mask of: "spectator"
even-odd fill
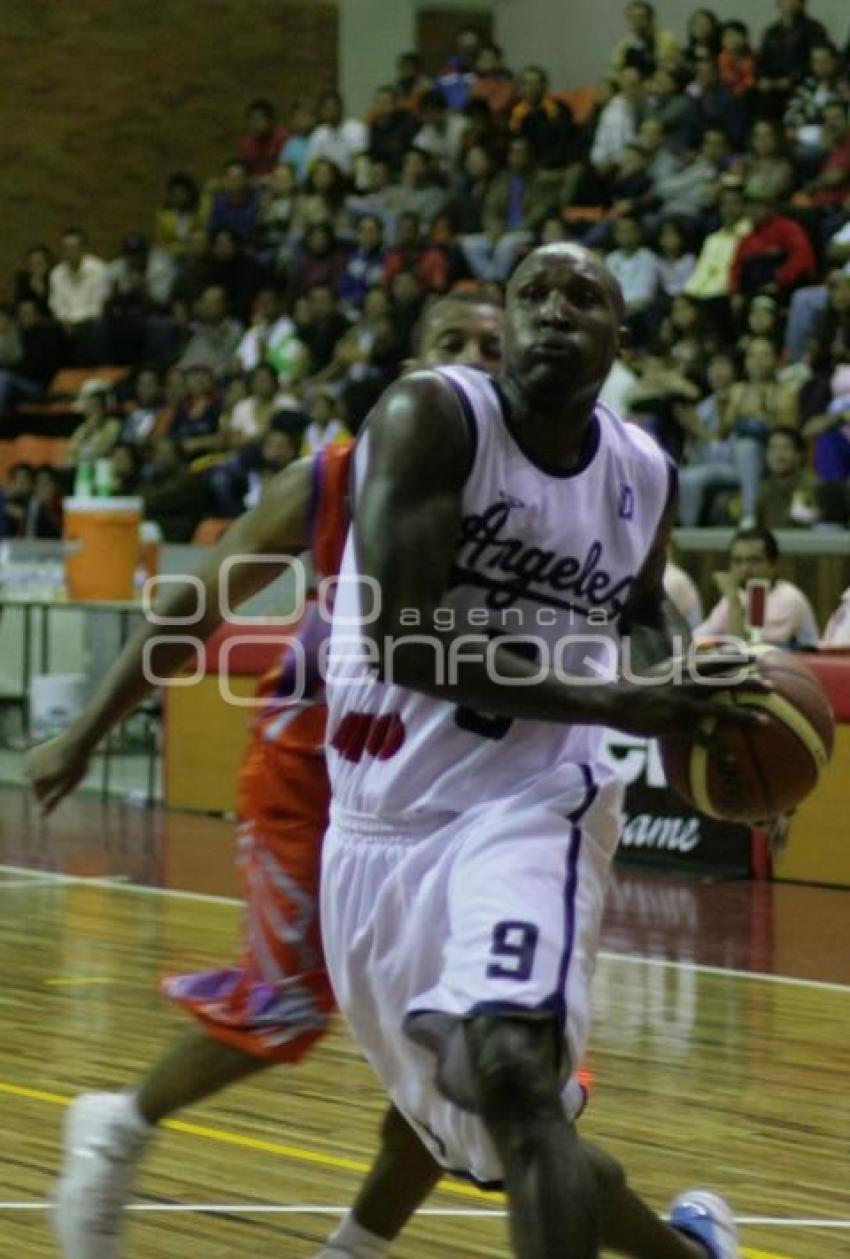
[[[751,232],[752,224],[746,216],[746,209],[741,188],[734,186],[721,187],[718,202],[720,227],[705,238],[693,272],[685,284],[684,292],[704,303],[713,303],[715,311],[719,302],[721,318],[728,313],[728,300],[731,295],[731,282],[732,266],[740,241]]]
[[[253,237],[259,216],[260,204],[258,192],[250,183],[247,165],[242,159],[235,159],[226,164],[221,189],[215,193],[207,225],[211,236],[223,229],[230,230],[240,242],[246,243]]]
[[[164,203],[154,214],[154,246],[176,259],[182,259],[188,251],[191,234],[204,227],[199,214],[199,195],[195,180],[188,174],[177,172],[168,178]]]
[[[748,294],[758,291],[786,294],[802,283],[813,278],[816,272],[816,261],[810,241],[802,227],[795,221],[778,213],[770,201],[751,186],[746,196],[747,212],[752,224],[752,231],[740,241],[732,266],[731,285],[733,294]]]
[[[355,223],[363,215],[373,215],[379,219],[383,226],[385,238],[393,238],[395,231],[395,205],[398,189],[397,185],[391,184],[389,166],[383,161],[373,160],[369,162],[368,183],[365,192],[348,196],[345,200],[345,209],[349,219]]]
[[[115,412],[114,401],[108,386],[102,380],[90,379],[84,383],[76,404],[76,409],[82,412],[82,421],[74,430],[67,446],[64,461],[66,467],[75,467],[84,462],[91,462],[108,457],[120,434],[121,420]]]
[[[722,43],[722,29],[718,17],[710,10],[702,8],[692,12],[688,20],[686,30],[687,42],[683,52],[683,60],[691,66],[699,53],[707,53],[715,57],[719,55]]]
[[[172,435],[158,439],[153,457],[145,470],[147,474],[141,488],[145,519],[157,523],[164,541],[183,543],[190,541],[198,525],[207,513],[209,505],[209,495],[204,477],[190,472],[179,441]]]
[[[580,133],[569,107],[551,93],[547,73],[539,66],[531,65],[523,69],[518,78],[518,101],[511,112],[509,126],[512,133],[522,137],[527,141],[538,165],[545,169],[562,169],[578,162]]]
[[[798,84],[791,97],[783,119],[785,130],[792,133],[801,159],[807,161],[822,159],[825,154],[822,145],[821,129],[824,123],[826,105],[849,100],[850,88],[843,72],[840,55],[834,45],[827,43],[813,44],[810,53],[809,74]]]
[[[646,170],[652,186],[679,169],[679,159],[669,142],[664,126],[660,119],[654,114],[644,119],[638,131],[637,142],[646,154]]]
[[[55,320],[43,314],[34,301],[21,301],[17,308],[17,324],[22,345],[23,353],[17,365],[17,374],[39,389],[39,394],[30,393],[31,397],[39,397],[65,360],[66,348],[61,328]]]
[[[780,124],[772,120],[763,119],[755,122],[751,132],[749,153],[740,164],[736,172],[744,181],[744,194],[749,195],[755,193],[771,202],[779,203],[787,199],[797,182],[794,167],[788,155],[785,138]]]
[[[346,399],[356,395],[355,404],[363,415],[400,368],[402,355],[393,325],[389,295],[384,287],[373,287],[367,291],[362,315],[345,333],[335,346],[332,360],[325,370],[314,377],[314,382],[323,384],[332,383],[336,391]]]
[[[657,27],[654,6],[644,0],[634,0],[625,8],[625,18],[629,31],[617,44],[614,51],[613,64],[619,71],[627,66],[636,68],[644,75],[652,74],[659,64],[674,63],[679,57],[679,43],[671,31]]]
[[[435,168],[447,174],[457,167],[463,135],[467,128],[467,122],[463,115],[455,112],[450,113],[444,97],[438,90],[425,92],[421,99],[420,108],[422,125],[413,138],[412,148],[428,154]]]
[[[298,431],[296,425],[287,413],[283,412],[273,419],[271,425],[259,445],[255,459],[247,471],[247,490],[244,496],[243,507],[250,510],[260,502],[270,481],[292,463],[298,454]]]
[[[834,228],[840,227],[845,221],[842,209],[850,199],[850,125],[848,121],[848,105],[842,102],[834,102],[825,107],[821,136],[826,155],[819,172],[804,189],[815,208],[824,212],[833,211],[830,220]]]
[[[492,159],[497,162],[505,157],[510,134],[507,128],[496,119],[484,100],[474,96],[463,111],[467,126],[461,140],[461,150],[463,155],[472,147],[480,146],[487,150]]]
[[[737,372],[737,365],[733,356],[725,351],[713,355],[708,366],[708,380],[711,390],[710,394],[698,402],[681,408],[679,418],[685,431],[684,464],[679,473],[679,515],[681,524],[686,527],[695,527],[706,523],[705,514],[711,495],[718,490],[738,489],[742,481],[735,464],[735,438],[726,432],[725,418]]]
[[[119,441],[114,447],[111,454],[111,484],[113,496],[136,496],[141,486],[142,457],[138,446],[133,442]]]
[[[270,175],[262,192],[257,234],[257,245],[265,267],[271,266],[275,271],[283,271],[290,260],[298,198],[296,175],[293,166],[279,162]]]
[[[296,326],[300,340],[304,343],[308,351],[311,371],[315,373],[324,370],[331,361],[337,343],[350,327],[350,321],[339,311],[336,301],[335,285],[317,284],[305,295],[306,300],[301,311],[302,318],[296,317]]]
[[[844,649],[850,646],[850,587],[842,593],[838,606],[828,621],[819,645],[821,650]]]
[[[396,244],[386,254],[383,271],[384,282],[390,286],[398,274],[407,271],[414,273],[423,287],[430,292],[445,292],[452,277],[451,259],[446,248],[432,240],[422,239],[418,217],[408,211],[399,216],[397,227]]]
[[[195,362],[185,369],[186,395],[177,409],[169,430],[169,436],[179,442],[181,451],[189,459],[221,449],[220,421],[221,407],[217,396],[214,376],[210,368],[202,362]]]
[[[486,194],[483,209],[484,233],[463,237],[461,246],[471,271],[477,279],[504,281],[509,277],[522,251],[529,246],[551,207],[560,203],[558,172],[540,170],[535,164],[527,138],[517,136],[510,143],[507,169],[496,174]]]
[[[261,440],[268,430],[273,414],[281,408],[283,400],[280,398],[277,375],[273,368],[267,363],[259,363],[251,373],[249,396],[236,403],[227,424],[222,426],[223,445],[229,449],[237,448],[253,441]]]
[[[659,66],[647,83],[651,113],[644,119],[638,133],[640,138],[647,123],[660,128],[666,144],[675,153],[681,155],[697,149],[701,140],[704,127],[699,108],[693,95],[684,91],[684,83],[680,73],[668,66]]]
[[[624,147],[635,139],[638,128],[649,109],[644,76],[637,67],[628,65],[618,75],[619,91],[601,111],[590,153],[590,161],[604,175],[615,165]]]
[[[739,353],[745,355],[754,340],[765,339],[770,341],[779,356],[781,352],[783,336],[783,324],[780,309],[776,300],[768,294],[758,294],[749,300],[746,315],[746,329],[737,341],[737,349]]]
[[[161,298],[163,305],[167,300],[175,278],[173,260],[161,250],[155,257],[148,247],[146,239],[137,232],[124,237],[121,255],[108,265],[110,292],[104,311],[104,334],[107,347],[107,361],[137,366],[147,355],[147,318],[155,312]],[[157,256],[165,264],[161,268],[156,260]]]
[[[332,161],[345,176],[352,176],[354,169],[354,161],[360,154],[365,153],[368,147],[368,138],[366,125],[358,119],[344,119],[342,97],[336,89],[326,91],[319,97],[318,112],[319,123],[309,138],[307,154],[308,166],[321,157]]]
[[[747,98],[755,90],[757,67],[756,59],[749,40],[749,32],[747,26],[741,21],[733,20],[723,24],[721,37],[722,49],[718,58],[718,69],[722,84],[737,97]]]
[[[846,483],[850,478],[850,367],[846,361],[835,367],[830,374],[829,387],[829,397],[824,414],[815,416],[804,425],[803,434],[808,439],[815,438],[814,457],[815,469],[819,477],[826,483]]]
[[[244,333],[235,351],[236,362],[241,372],[252,372],[260,363],[267,363],[273,368],[282,387],[295,387],[306,371],[308,357],[306,348],[298,338],[294,322],[283,310],[279,295],[274,289],[266,288],[258,293],[252,313],[251,325]]]
[[[680,159],[676,169],[654,180],[652,188],[653,197],[664,217],[677,217],[690,222],[694,228],[699,228],[716,202],[721,185],[721,178],[729,152],[729,143],[724,131],[712,127],[705,132],[698,155]]]
[[[723,132],[734,151],[739,151],[744,146],[749,120],[746,102],[724,85],[721,79],[717,59],[709,53],[699,53],[694,62],[694,79],[689,89],[695,101],[699,128],[703,135],[709,128]]]
[[[502,49],[496,43],[488,42],[481,45],[475,63],[475,78],[472,88],[473,97],[479,97],[485,101],[494,117],[502,118],[508,114],[514,97],[514,75],[504,64]]]
[[[195,307],[195,318],[190,339],[180,359],[180,366],[185,370],[199,366],[205,367],[218,376],[223,376],[229,371],[242,334],[241,326],[228,316],[227,297],[224,289],[219,286],[211,286],[203,292]]]
[[[661,226],[658,239],[658,271],[661,289],[666,296],[673,298],[683,293],[695,266],[695,257],[688,247],[686,235],[681,223],[674,219],[666,219]]]
[[[289,119],[289,134],[278,155],[278,160],[292,167],[299,185],[303,184],[307,177],[310,160],[310,139],[315,126],[315,117],[311,106],[305,101],[296,100],[292,106]]]
[[[638,341],[646,340],[646,325],[641,318],[656,297],[659,281],[659,265],[657,256],[645,246],[643,230],[638,219],[630,215],[623,215],[616,221],[614,229],[615,250],[606,255],[606,266],[621,286],[626,312],[626,322]]]
[[[608,183],[608,190],[612,205],[611,213],[613,217],[636,212],[651,196],[652,183],[647,168],[647,154],[642,144],[637,141],[623,148],[614,173]],[[590,246],[607,243],[610,239],[613,226],[610,220],[602,220],[596,228],[591,228],[584,240]]]
[[[278,124],[275,107],[267,98],[257,98],[249,104],[246,110],[247,130],[239,139],[238,154],[250,177],[263,177],[272,173],[279,159],[280,152],[289,137],[287,131]]]
[[[351,439],[351,435],[342,416],[344,409],[340,399],[332,389],[320,388],[314,391],[307,404],[307,410],[310,420],[304,435],[300,453],[302,457],[309,457],[326,445],[343,443]]]
[[[760,111],[767,117],[782,118],[789,95],[810,64],[811,49],[816,44],[828,41],[824,26],[805,12],[807,0],[776,0],[780,18],[767,28],[763,36],[759,57],[759,76],[757,84]]]
[[[434,218],[443,208],[447,201],[446,190],[435,182],[432,160],[429,153],[413,147],[404,157],[401,182],[387,190],[386,203],[396,220],[403,214],[412,213],[417,215],[421,232],[427,231]]]
[[[13,319],[11,306],[0,306],[0,419],[7,417],[11,412],[14,401],[20,396],[34,398],[38,397],[41,391],[38,385],[17,374],[17,368],[23,356],[23,348],[19,331]]]
[[[331,159],[319,158],[311,163],[306,184],[302,193],[298,196],[292,223],[292,231],[296,237],[305,236],[309,228],[317,224],[331,225],[337,235],[344,236],[350,228],[350,217],[346,206],[345,181],[340,169]]]
[[[475,65],[481,45],[481,35],[475,27],[467,26],[458,31],[456,37],[456,52],[449,59],[437,77],[435,86],[443,96],[448,107],[454,111],[462,111],[468,102],[475,82]]]
[[[318,222],[309,227],[297,259],[292,268],[288,289],[289,302],[318,285],[326,285],[336,292],[346,268],[347,254],[337,241],[330,224]]]
[[[392,306],[393,325],[396,331],[403,359],[411,356],[417,327],[421,318],[426,296],[421,280],[414,270],[406,269],[395,274],[390,282],[390,295]]]
[[[49,315],[49,277],[54,264],[52,252],[45,246],[39,245],[31,248],[27,251],[25,268],[16,272],[13,303],[17,306],[22,301],[33,301],[43,316]]]
[[[121,428],[119,440],[121,444],[144,448],[158,435],[157,429],[161,427],[161,420],[164,402],[159,374],[153,368],[143,367],[137,374],[132,398]]]
[[[745,379],[734,384],[730,390],[723,417],[723,435],[730,434],[735,437],[735,460],[741,480],[741,521],[744,527],[754,523],[758,493],[764,462],[764,452],[769,434],[776,427],[797,427],[798,416],[796,393],[790,388],[781,386],[777,379],[778,355],[771,341],[765,338],[753,338],[747,350],[745,360]]]
[[[60,475],[57,469],[48,465],[44,465],[35,470],[33,489],[25,508],[20,535],[27,538],[58,539],[63,536],[63,499],[60,481]]]
[[[419,129],[417,118],[411,111],[400,107],[396,88],[392,85],[379,87],[374,93],[372,108],[369,117],[369,139],[368,152],[370,159],[385,162],[394,175],[399,174],[404,155],[414,142],[414,137]]]
[[[357,228],[357,246],[349,256],[338,285],[338,295],[343,305],[349,308],[362,309],[368,289],[382,282],[386,252],[384,247],[382,222],[375,216],[365,215],[359,221]]]
[[[417,112],[422,94],[433,86],[433,81],[423,72],[421,55],[417,52],[406,52],[399,55],[396,64],[398,78],[395,84],[399,105],[413,112]]]
[[[486,195],[493,177],[495,167],[493,159],[488,150],[479,144],[464,153],[462,170],[455,182],[455,190],[445,208],[451,223],[453,233],[458,236],[480,234],[483,230],[483,212]]]
[[[774,429],[768,438],[766,450],[766,473],[759,490],[757,505],[757,520],[760,525],[770,530],[811,527],[819,517],[818,493],[819,485],[817,477],[805,464],[805,443],[798,429],[781,426]]]
[[[778,546],[774,535],[767,529],[753,527],[739,530],[732,540],[728,571],[714,575],[722,596],[707,618],[694,632],[695,639],[731,635],[745,639],[744,603],[746,583],[753,578],[769,582],[766,600],[765,624],[762,633],[763,641],[782,647],[815,648],[820,637],[814,614],[805,594],[794,585],[777,577]]]
[[[5,517],[3,536],[22,536],[25,529],[27,510],[35,488],[35,468],[30,462],[19,461],[9,468],[3,488],[3,513]]]
[[[108,277],[106,263],[94,255],[86,252],[87,238],[83,229],[71,228],[62,236],[62,260],[51,270],[49,284],[49,304],[52,314],[62,325],[69,340],[75,362],[86,365],[102,361],[103,341],[100,321],[108,294]]]
[[[701,597],[695,584],[686,571],[669,558],[664,568],[663,579],[664,592],[692,631],[702,622],[704,615]]]
[[[185,252],[179,258],[177,277],[175,281],[172,297],[173,301],[183,302],[192,307],[208,287],[212,285],[214,264],[210,247],[210,240],[204,227],[197,227],[192,229],[188,239]]]

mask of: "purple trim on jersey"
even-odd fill
[[[579,807],[567,817],[571,825],[571,834],[567,862],[564,902],[565,943],[552,1002],[562,1028],[566,1026],[566,984],[575,941],[576,917],[576,898],[578,879],[578,867],[581,849],[582,830],[580,822],[592,805],[598,793],[598,787],[593,778],[590,768],[585,762],[580,767],[585,783],[585,796]],[[579,1064],[570,1064],[575,1070]]]
[[[324,467],[326,458],[322,447],[311,460],[311,492],[308,512],[307,537],[311,554],[315,543],[315,528],[319,510],[324,472]]]
[[[297,633],[296,640],[300,643],[305,664],[302,698],[310,700],[322,695],[324,684],[320,669],[320,655],[322,647],[331,629],[326,619],[320,613],[317,604],[308,607]],[[262,714],[267,717],[275,706],[275,701],[292,699],[298,679],[295,652],[288,645],[282,656],[282,669],[273,693],[267,697],[267,701]]]
[[[668,511],[671,506],[678,497],[679,489],[679,471],[677,466],[669,456],[665,456],[667,461],[668,479],[667,491],[664,508],[664,515]]]
[[[447,374],[440,373],[441,377],[449,384],[460,405],[467,429],[470,445],[470,454],[468,476],[474,466],[478,444],[478,428],[472,404],[463,386],[451,376]]]
[[[579,475],[587,469],[597,454],[601,440],[601,427],[598,415],[594,411],[585,433],[579,462],[572,468],[567,470],[549,463],[533,453],[526,447],[521,433],[514,420],[511,404],[498,381],[492,380],[500,406],[502,417],[508,431],[514,442],[526,459],[536,468],[547,475],[561,479],[567,479]]]

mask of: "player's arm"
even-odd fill
[[[309,518],[312,493],[312,461],[302,459],[275,477],[258,507],[239,519],[204,561],[192,582],[164,583],[152,609],[167,624],[157,624],[147,619],[135,631],[101,682],[83,714],[59,737],[34,749],[28,756],[27,776],[46,813],[83,778],[91,754],[105,735],[155,688],[148,676],[173,677],[195,654],[186,637],[205,640],[222,624],[227,606],[237,606],[269,584],[283,569],[289,557],[298,555],[308,546]],[[268,563],[225,563],[241,557],[270,556]],[[174,624],[181,618],[191,618],[200,610],[200,615],[190,623]]]
[[[648,556],[633,586],[621,618],[620,628],[624,643],[628,641],[630,670],[636,674],[646,673],[662,661],[686,651],[691,638],[689,626],[665,592],[663,582],[669,546],[678,511],[678,496],[674,491],[670,496]]]
[[[490,715],[569,723],[610,725],[630,732],[650,735],[676,729],[690,730],[703,716],[730,712],[733,720],[749,724],[756,719],[748,712],[719,705],[686,687],[628,685],[624,683],[570,684],[552,670],[541,677],[539,667],[504,647],[489,646],[486,637],[435,628],[435,613],[449,587],[461,522],[462,492],[472,459],[471,443],[456,398],[438,376],[422,373],[407,377],[385,394],[370,418],[368,468],[355,505],[354,526],[360,575],[375,582],[381,595],[378,616],[365,630],[372,636],[382,679]]]

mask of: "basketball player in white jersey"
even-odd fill
[[[509,286],[504,367],[500,382],[463,367],[416,374],[393,387],[377,405],[355,456],[354,517],[335,605],[329,678],[329,757],[334,797],[324,849],[321,913],[328,966],[341,1009],[394,1102],[441,1165],[484,1183],[503,1180],[509,1196],[513,1247],[522,1259],[592,1259],[602,1246],[644,1259],[730,1259],[738,1253],[732,1214],[715,1195],[697,1193],[677,1200],[669,1228],[630,1193],[618,1166],[579,1142],[573,1125],[583,1100],[575,1076],[588,1036],[589,994],[606,880],[618,836],[621,789],[598,755],[602,726],[644,735],[695,728],[704,717],[730,711],[698,684],[649,686],[615,680],[618,643],[624,629],[642,642],[647,663],[671,654],[662,583],[667,538],[675,512],[674,474],[657,445],[595,400],[617,351],[623,304],[616,282],[586,250],[562,244],[537,249],[518,269]]]

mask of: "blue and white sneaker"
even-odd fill
[[[669,1216],[671,1225],[686,1236],[704,1245],[708,1259],[740,1259],[738,1231],[731,1211],[727,1203],[716,1194],[702,1190],[692,1190],[679,1195],[673,1202]]]

